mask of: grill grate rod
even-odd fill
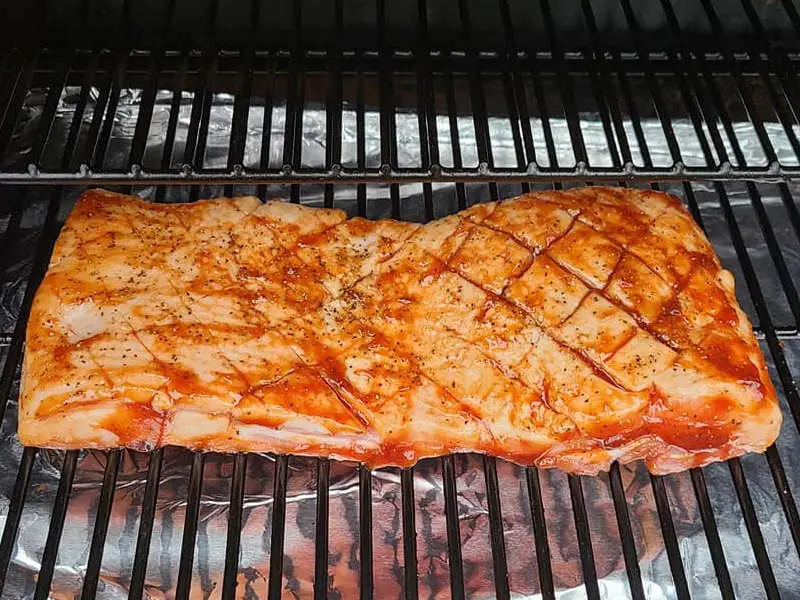
[[[538,573],[543,600],[555,600],[555,593],[549,543],[547,535],[546,522],[538,469],[531,467],[526,467],[525,472],[532,517],[536,549]]]
[[[372,476],[370,470],[364,465],[359,465],[358,471],[359,475],[359,544],[360,550],[359,554],[360,566],[360,600],[371,600],[373,596],[373,581],[372,512]]]
[[[567,122],[575,160],[579,168],[588,165],[588,157],[585,143],[580,128],[580,121],[574,96],[570,87],[567,82],[569,75],[564,63],[564,56],[559,47],[555,32],[556,28],[549,0],[540,0],[540,6],[549,42],[558,79],[559,87],[564,105],[564,112]]]
[[[767,461],[777,490],[777,495],[787,518],[795,547],[800,555],[800,518],[779,454],[774,444],[766,450]]]
[[[287,171],[293,171],[299,169],[301,161],[302,143],[302,117],[303,111],[305,78],[302,74],[305,54],[303,50],[302,33],[302,0],[293,0],[293,32],[294,42],[287,86],[287,96],[285,108],[285,122],[282,170]],[[292,185],[290,189],[290,200],[296,203],[300,201],[298,185]]]
[[[640,569],[638,564],[637,553],[625,495],[625,491],[622,482],[619,464],[615,461],[611,466],[609,478],[616,517],[620,535],[624,560],[633,600],[644,600],[645,598]]]
[[[494,457],[483,456],[483,467],[485,476],[486,492],[489,515],[490,532],[494,571],[495,592],[498,599],[503,600],[510,598],[509,579],[506,555],[502,511],[500,502],[498,478],[496,468],[496,461]]]
[[[417,115],[421,154],[421,167],[432,173],[440,172],[438,138],[435,110],[435,96],[431,79],[429,62],[430,50],[428,37],[427,10],[426,0],[418,0],[418,18],[420,31],[419,42],[420,49],[418,53],[420,57],[417,76]],[[426,221],[434,218],[432,186],[430,182],[423,182],[423,199]]]
[[[418,581],[415,512],[414,467],[401,469],[402,520],[404,565],[404,597],[413,600],[418,599]]]
[[[589,523],[580,476],[572,475],[567,475],[577,536],[586,593],[589,600],[600,600],[600,593],[591,540]]]
[[[679,544],[670,509],[668,497],[664,483],[663,477],[651,475],[651,484],[653,491],[660,523],[677,597],[681,600],[689,600],[691,596],[680,552]]]
[[[742,509],[745,523],[754,553],[760,575],[768,598],[772,599],[779,598],[780,596],[775,578],[755,511],[742,466],[739,458],[729,459],[728,464],[735,487],[738,499]]]
[[[26,93],[30,87],[37,58],[36,54],[32,56],[27,55],[24,59],[17,76],[11,79],[13,82],[10,88],[10,96],[3,112],[0,116],[0,152],[5,156],[13,131],[16,121],[21,110]]]
[[[379,173],[385,175],[397,169],[397,136],[395,112],[396,108],[395,103],[390,52],[386,38],[386,0],[376,0],[377,25],[378,29],[379,77],[380,135],[380,152],[381,162]],[[392,218],[400,218],[400,201],[399,186],[395,182],[390,187],[391,214]]]
[[[288,471],[288,457],[284,455],[278,455],[275,460],[274,488],[273,493],[272,520],[268,590],[268,600],[276,600],[280,598],[283,586],[283,567],[284,545],[286,518],[286,490]]]
[[[588,0],[581,0],[584,18],[590,35],[590,52],[584,52],[585,59],[592,64],[589,73],[595,104],[598,109],[603,130],[607,142],[607,146],[613,166],[620,167],[622,163],[632,163],[626,137],[619,113],[616,96],[611,93],[605,56],[598,49],[600,45],[598,41],[599,34],[591,4]]]
[[[227,167],[229,171],[242,171],[246,147],[248,115],[249,115],[254,73],[255,49],[257,37],[257,29],[260,18],[261,3],[257,0],[251,0],[250,7],[250,18],[251,28],[249,38],[243,49],[240,68],[237,74],[236,89],[228,152]],[[233,186],[228,184],[224,191],[224,195],[229,197],[234,195]]]
[[[457,488],[455,473],[454,458],[451,454],[442,458],[442,470],[445,504],[449,566],[451,590],[451,596],[453,600],[463,600],[466,596],[464,586],[464,578],[461,545]]]
[[[471,18],[467,0],[459,0],[458,4],[461,24],[465,38],[466,52],[468,60],[468,75],[470,83],[470,95],[472,114],[478,158],[478,173],[494,169],[494,164],[485,95],[483,89],[481,71],[478,65],[478,55],[477,44],[473,35]],[[497,181],[489,181],[489,191],[490,199],[494,201],[498,199]]]
[[[143,598],[148,558],[157,502],[164,449],[159,449],[150,453],[148,466],[147,479],[142,504],[139,527],[134,555],[129,592],[129,600],[139,600]]]
[[[504,83],[516,153],[518,166],[526,169],[536,164],[536,157],[527,98],[525,93],[524,84],[519,63],[517,46],[512,22],[511,11],[508,0],[500,0],[500,15],[506,39],[507,49],[505,57],[508,63],[508,68],[504,78]],[[530,192],[530,185],[526,182],[522,182],[522,193]]]
[[[176,76],[170,106],[160,166],[160,171],[165,172],[169,170],[172,160],[179,119],[179,115],[182,99],[182,91],[185,87],[188,56],[184,53],[180,62]],[[160,186],[156,188],[155,199],[156,203],[164,200],[166,189]]]
[[[734,598],[734,592],[714,515],[710,502],[703,472],[699,469],[691,469],[690,475],[698,503],[698,507],[708,543],[711,557],[721,594],[723,598]]]
[[[0,593],[2,593],[8,573],[25,500],[35,457],[37,452],[35,448],[26,447],[23,451],[14,486],[11,496],[2,536],[0,540]]]
[[[55,568],[59,546],[63,529],[79,453],[77,450],[65,452],[58,489],[56,495],[38,575],[34,595],[34,600],[47,600]]]
[[[193,568],[194,550],[196,540],[201,496],[205,455],[201,453],[193,453],[188,485],[186,508],[179,564],[179,571],[175,595],[177,600],[187,600],[190,596],[191,580]]]
[[[267,57],[264,77],[263,104],[262,102],[263,116],[261,139],[261,146],[259,160],[259,166],[262,171],[266,170],[269,166],[272,121],[273,103],[274,70],[275,62],[273,57]],[[258,187],[258,197],[265,201],[267,191],[266,186],[262,185]]]
[[[223,600],[233,600],[236,596],[237,580],[239,564],[240,541],[242,525],[245,476],[246,476],[247,454],[235,454],[231,486],[228,519],[226,537],[225,563],[223,580],[222,595]]]
[[[446,82],[446,86],[445,90],[446,98],[446,106],[448,117],[453,164],[456,169],[463,169],[463,163],[461,151],[461,147],[457,116],[458,112],[458,107],[456,103],[455,86],[453,75],[450,73],[445,74]],[[466,208],[466,189],[463,182],[456,182],[455,187],[458,210],[462,210]]]
[[[99,497],[89,556],[83,582],[81,597],[86,600],[96,598],[100,575],[100,571],[112,507],[121,454],[122,450],[114,450],[109,452],[98,454],[105,456],[106,464],[104,470],[103,482]]]
[[[317,487],[316,510],[315,555],[314,598],[318,600],[326,599],[328,595],[328,562],[329,550],[328,546],[329,524],[329,488],[330,460],[321,458],[317,460],[317,478],[316,483]]]
[[[328,77],[328,86],[326,102],[326,131],[325,164],[327,169],[334,169],[334,165],[341,165],[342,145],[343,76],[340,63],[341,55],[341,41],[343,25],[343,0],[334,0],[334,31],[331,51],[330,69]],[[333,185],[327,184],[324,189],[324,207],[333,208],[334,192]]]

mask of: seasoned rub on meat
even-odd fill
[[[610,462],[643,459],[652,473],[667,473],[767,448],[777,436],[782,415],[751,325],[735,300],[733,276],[722,268],[710,244],[678,200],[662,193],[629,189],[587,188],[565,192],[545,192],[479,205],[423,226],[388,220],[347,219],[345,212],[242,197],[163,206],[97,189],[83,194],[61,232],[47,273],[35,297],[27,331],[19,431],[25,444],[61,448],[156,447],[171,444],[202,450],[287,452],[363,461],[372,466],[412,464],[420,458],[462,451],[483,452],[522,463],[588,474],[609,468]]]

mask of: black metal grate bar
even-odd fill
[[[506,557],[504,532],[501,506],[500,502],[498,478],[496,468],[496,460],[492,457],[484,456],[483,465],[485,476],[486,489],[490,528],[491,543],[494,571],[495,591],[497,598],[502,600],[510,598],[510,593],[508,577],[508,569]]]
[[[796,550],[800,555],[800,516],[791,492],[783,465],[775,445],[766,450],[767,461],[777,490],[777,494],[789,524],[791,533]]]
[[[632,596],[636,600],[644,600],[645,596],[643,587],[630,518],[628,511],[624,488],[622,483],[619,465],[615,461],[610,468],[609,478],[613,501],[622,545],[622,549]]]
[[[459,521],[458,499],[457,495],[454,460],[453,456],[447,456],[442,458],[442,471],[445,501],[447,532],[447,538],[451,591],[451,597],[455,600],[461,600],[465,599],[464,579]]]
[[[343,0],[334,0],[334,41],[330,54],[331,58],[326,111],[326,168],[333,170],[335,165],[339,168],[341,167],[342,141],[343,78],[340,65],[341,53],[341,38],[343,26]],[[329,208],[333,206],[334,194],[334,187],[328,183],[324,190],[324,206]]]
[[[414,480],[414,468],[410,467],[401,470],[402,516],[403,545],[404,561],[404,597],[413,600],[418,598],[418,581],[416,532]]]
[[[477,51],[475,47],[476,43],[473,37],[471,19],[467,0],[459,0],[458,4],[461,23],[466,40],[466,44],[469,61],[469,70],[472,111],[474,125],[476,133],[476,143],[479,165],[479,169],[486,169],[494,167],[487,121],[485,117],[487,114],[480,73],[478,65]]]
[[[604,133],[608,144],[608,149],[613,167],[620,167],[623,161],[627,163],[630,159],[630,155],[615,96],[611,93],[605,57],[598,49],[600,45],[597,39],[599,35],[591,3],[586,0],[582,0],[582,7],[586,23],[589,30],[591,42],[591,54],[586,58],[593,62],[593,67],[589,70],[589,74],[595,99],[595,103],[599,110]]]
[[[15,123],[23,102],[26,93],[30,86],[37,59],[35,55],[25,57],[22,65],[16,77],[11,78],[13,82],[10,88],[10,93],[8,102],[5,106],[4,110],[0,116],[0,151],[5,156]]]
[[[500,0],[500,14],[508,46],[507,58],[510,66],[511,82],[507,75],[503,82],[512,90],[505,90],[510,106],[514,106],[515,110],[514,119],[512,116],[512,125],[514,132],[515,149],[519,167],[527,169],[536,164],[536,156],[528,106],[520,64],[512,21],[511,12],[508,0]],[[525,181],[522,185],[523,193],[530,191],[530,185]]]
[[[97,111],[94,116],[97,123],[98,136],[96,137],[90,133],[90,139],[95,139],[89,164],[90,168],[96,171],[102,170],[104,165],[110,139],[113,131],[114,119],[119,101],[124,78],[127,55],[121,51],[115,60],[112,72],[104,89],[105,97],[102,110]],[[92,125],[96,125],[94,119]]]
[[[52,87],[48,90],[47,99],[44,108],[41,121],[42,126],[38,129],[35,140],[32,145],[32,155],[39,157],[43,156],[46,141],[53,125],[60,98],[66,84],[72,56],[69,54],[61,58],[57,73],[54,78]]]
[[[142,163],[146,146],[147,136],[153,116],[153,112],[158,88],[158,75],[161,64],[163,54],[158,52],[151,55],[151,64],[147,84],[143,90],[141,107],[139,111],[134,133],[129,160],[128,168],[132,170]]]
[[[584,0],[583,7],[586,20],[592,35],[593,51],[601,67],[601,76],[603,84],[603,93],[607,99],[620,156],[621,163],[628,168],[633,165],[633,159],[627,133],[624,127],[621,105],[613,90],[611,65],[619,66],[619,54],[610,53],[610,59],[606,59],[602,47],[601,36],[596,24],[593,10],[590,2]],[[641,123],[635,118],[634,107],[629,94],[625,99],[633,121],[641,133]],[[625,76],[621,72],[620,78]],[[615,166],[619,163],[614,161]],[[639,147],[643,147],[640,142]]]
[[[292,51],[292,58],[287,87],[287,99],[285,109],[285,121],[283,155],[283,170],[287,172],[296,171],[300,166],[302,146],[302,119],[304,96],[304,87],[305,79],[303,75],[304,53],[302,49],[302,0],[293,0],[293,26],[295,42]],[[290,201],[299,202],[299,187],[292,185],[290,192]]]
[[[88,600],[96,597],[100,575],[100,571],[105,543],[112,507],[121,454],[121,450],[114,450],[104,454],[106,462],[105,466],[102,486],[99,497],[89,556],[83,582],[81,597]]]
[[[379,72],[380,115],[381,165],[378,172],[384,176],[397,169],[397,133],[395,112],[394,87],[392,79],[392,69],[390,57],[390,52],[386,38],[386,0],[376,0],[377,23],[378,33],[378,52],[380,61]],[[393,218],[400,218],[400,203],[399,188],[396,183],[391,183],[390,188],[391,214]]]
[[[34,461],[37,453],[36,448],[25,448],[22,455],[10,501],[2,536],[0,540],[0,593],[3,590],[8,572],[27,492]]]
[[[177,600],[184,600],[190,597],[191,580],[194,561],[194,552],[199,515],[205,455],[201,453],[194,453],[189,477],[183,533],[179,562],[180,566],[175,595]]]
[[[212,89],[216,67],[216,55],[210,54],[205,57],[197,80],[184,150],[183,158],[184,168],[188,166],[194,169],[201,169],[205,152],[205,142],[208,130],[208,125],[213,97]]]
[[[234,458],[234,467],[232,477],[228,517],[224,575],[222,591],[222,600],[231,600],[237,597],[236,595],[241,533],[247,456],[243,454],[237,454]]]
[[[360,60],[357,64],[356,75],[356,143],[357,165],[358,169],[366,169],[366,136],[365,113],[366,112],[364,90],[364,75]],[[367,211],[367,197],[365,185],[357,185],[357,214],[362,217],[366,217]]]
[[[420,53],[421,58],[417,76],[417,107],[421,155],[421,167],[431,172],[440,172],[439,158],[438,137],[435,115],[435,98],[428,60],[430,53],[428,34],[427,11],[426,0],[418,0],[418,15],[420,34]],[[426,221],[434,218],[432,185],[428,182],[423,182],[423,197]]]
[[[567,475],[570,490],[573,513],[580,552],[580,556],[587,597],[591,600],[600,600],[600,593],[594,558],[594,552],[592,548],[589,524],[580,476]]]
[[[259,161],[259,165],[262,170],[268,169],[269,163],[269,150],[272,138],[271,134],[273,105],[272,92],[272,87],[274,80],[274,60],[267,59],[267,68],[264,77],[264,85],[262,109],[263,109],[263,118],[261,138],[261,147]],[[266,193],[266,186],[259,186],[258,194],[260,198],[265,199]]]
[[[702,471],[698,469],[692,469],[690,473],[693,486],[698,503],[698,507],[708,543],[712,561],[719,586],[720,592],[723,598],[734,598],[733,588],[717,526],[709,498],[704,476]]]
[[[240,171],[243,167],[247,134],[247,127],[253,83],[257,24],[259,23],[260,17],[261,3],[255,0],[251,0],[250,12],[251,32],[242,56],[242,63],[238,76],[236,86],[236,94],[234,100],[234,109],[228,155],[228,169],[234,171]],[[226,189],[226,195],[232,195],[232,189]]]
[[[147,475],[147,481],[142,502],[140,521],[131,575],[131,579],[129,591],[129,600],[138,600],[143,599],[148,558],[156,509],[164,449],[159,449],[150,454]]]
[[[328,562],[329,550],[328,546],[329,504],[329,488],[330,460],[320,458],[317,462],[317,493],[315,547],[315,563],[314,594],[315,600],[321,600],[328,597]]]
[[[478,158],[478,173],[495,168],[489,129],[488,114],[480,69],[478,65],[478,53],[472,29],[472,23],[467,0],[459,0],[458,4],[461,23],[465,38],[467,55],[469,62],[469,71],[471,105]],[[498,200],[497,182],[489,181],[490,200]]]
[[[800,241],[800,213],[788,187],[785,183],[780,183],[778,186],[779,191],[783,205],[789,217],[790,222],[796,238]]]
[[[286,505],[286,489],[288,473],[288,457],[282,455],[275,458],[275,468],[272,513],[272,535],[270,547],[270,558],[268,588],[268,596],[270,600],[275,600],[281,597],[283,585],[283,569]]]
[[[556,31],[556,26],[554,22],[549,0],[540,0],[541,9],[547,32],[550,47],[551,47],[565,113],[569,129],[574,156],[578,169],[588,165],[588,157],[585,142],[580,127],[580,121],[573,92],[568,82],[569,75],[565,66],[563,54],[559,46]]]
[[[765,590],[769,599],[780,598],[777,584],[767,552],[766,547],[758,522],[752,500],[741,463],[737,457],[728,461],[728,465],[734,482],[736,491],[743,515],[745,523]]]
[[[665,136],[673,164],[684,164],[680,159],[680,150],[672,123],[666,113],[663,99],[658,86],[654,80],[653,72],[645,54],[641,49],[642,45],[642,35],[632,7],[629,0],[620,0],[627,23],[633,34],[639,51],[639,57],[645,76],[645,81],[658,118]]]
[[[537,557],[537,564],[542,595],[544,600],[554,600],[555,594],[549,544],[547,536],[546,522],[538,470],[528,466],[525,470],[529,498],[531,505],[532,518]]]
[[[241,68],[237,77],[234,105],[231,127],[231,133],[228,150],[227,167],[230,172],[241,172],[243,168],[247,131],[246,131],[252,91],[254,52],[248,51],[243,54]],[[233,196],[233,185],[227,184],[223,192],[226,197]],[[257,13],[257,9],[252,10]]]
[[[684,567],[681,557],[679,544],[671,514],[668,498],[663,478],[658,476],[651,476],[651,482],[663,536],[677,597],[681,600],[687,600],[691,597]]]
[[[49,526],[34,595],[35,600],[46,600],[48,597],[57,559],[58,549],[63,529],[79,453],[78,451],[68,451],[64,457],[61,475]]]
[[[452,74],[446,74],[446,101],[449,124],[451,146],[452,150],[454,167],[460,170],[463,166],[461,150],[460,137],[457,118],[458,112],[456,102],[454,81]],[[466,208],[466,193],[464,184],[461,182],[457,182],[455,187],[456,189],[457,205],[460,211]]]
[[[359,521],[360,529],[359,533],[360,585],[360,600],[371,600],[373,596],[373,557],[372,534],[372,476],[370,470],[363,465],[359,465]]]
[[[165,139],[161,163],[161,170],[165,172],[169,170],[172,159],[177,131],[182,95],[182,91],[185,87],[188,56],[184,54],[180,63],[175,81],[175,86],[170,106],[170,110]]]

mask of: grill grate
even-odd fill
[[[800,300],[794,279],[800,275],[764,200],[765,190],[778,196],[796,243],[800,224],[793,180],[800,177],[798,54],[769,42],[752,0],[740,0],[751,34],[746,51],[731,46],[713,1],[701,1],[720,50],[698,52],[670,0],[660,2],[675,44],[651,49],[630,0],[620,0],[618,8],[631,33],[632,49],[609,46],[589,0],[580,3],[589,45],[572,49],[560,38],[549,0],[539,2],[549,50],[523,46],[514,26],[520,7],[502,0],[497,8],[507,47],[483,50],[469,0],[452,2],[463,33],[463,48],[437,49],[428,29],[426,0],[417,0],[418,38],[411,49],[397,48],[388,39],[389,2],[376,0],[377,48],[350,50],[343,36],[344,1],[333,2],[334,45],[325,50],[305,50],[303,2],[293,2],[293,47],[261,49],[254,25],[237,52],[221,51],[213,44],[219,2],[209,2],[205,44],[201,48],[133,50],[126,46],[133,2],[126,0],[121,12],[120,45],[113,49],[48,50],[32,46],[7,49],[0,59],[0,190],[8,207],[0,260],[3,294],[14,300],[3,330],[0,419],[10,428],[26,321],[36,285],[43,275],[60,224],[78,188],[88,185],[119,186],[164,201],[185,192],[189,200],[213,194],[255,193],[348,208],[352,214],[428,220],[485,198],[495,199],[531,189],[608,182],[659,187],[679,193],[713,240],[727,239],[728,264],[737,272],[742,300],[764,342],[790,414],[783,436],[793,437],[800,428],[800,399],[784,344],[799,340]],[[734,541],[752,548],[752,566],[762,581],[755,594],[773,598],[796,591],[795,580],[771,560],[762,495],[775,496],[783,514],[766,516],[791,535],[790,551],[800,554],[800,520],[790,451],[773,445],[764,456],[728,461],[729,478],[747,536]],[[518,591],[508,565],[518,550],[507,547],[506,473],[493,458],[481,458],[488,536],[486,563],[475,566],[464,528],[458,456],[436,461],[445,516],[447,593],[454,598],[468,598],[476,567],[492,575],[490,594],[505,599]],[[589,599],[605,596],[593,492],[596,485],[606,486],[612,502],[627,596],[646,598],[645,549],[636,546],[642,518],[626,493],[623,470],[615,464],[607,478],[593,482],[572,475],[560,480],[578,547],[579,583]],[[360,597],[383,596],[377,580],[388,570],[375,546],[374,488],[389,476],[397,489],[399,525],[398,585],[406,597],[418,598],[428,572],[420,556],[420,497],[416,477],[425,466],[377,475],[360,466],[355,472]],[[262,458],[241,455],[222,459],[230,470],[224,543],[213,548],[226,554],[225,568],[214,592],[227,599],[244,595],[240,534],[248,516],[250,472]],[[96,506],[91,509],[89,550],[76,592],[87,598],[103,592],[103,565],[122,465],[133,452],[93,453],[103,463]],[[526,495],[539,594],[552,599],[564,586],[554,568],[553,503],[544,496],[554,485],[548,475],[528,467],[516,473]],[[719,593],[726,598],[741,590],[740,564],[730,564],[731,541],[713,497],[719,469],[691,470],[689,477]],[[71,503],[87,454],[73,450],[59,456],[60,472],[36,576],[28,595],[46,599],[54,582]],[[714,594],[694,581],[675,521],[674,477],[648,478],[671,580],[665,586],[675,598]],[[174,588],[177,599],[193,596],[209,458],[193,454],[182,501],[185,511]],[[131,598],[145,597],[166,451],[137,455],[148,462],[130,569],[124,582]],[[258,595],[274,599],[287,594],[285,544],[292,458],[278,455],[270,474],[269,567]],[[16,459],[0,547],[0,590],[9,587],[26,505],[33,498],[36,464],[52,454],[25,448]],[[315,472],[313,596],[330,597],[331,508],[335,463],[318,459]],[[305,155],[311,117],[323,132],[324,150],[309,158]],[[798,34],[800,17],[789,0],[781,6]],[[26,225],[32,205],[45,208],[36,228]],[[13,251],[33,250],[19,275]],[[776,276],[769,289],[762,268],[768,263]],[[175,1],[168,5],[165,31],[173,25]],[[253,1],[250,22],[259,23],[260,2]],[[764,491],[765,460],[774,489]],[[220,123],[231,133],[221,143]],[[153,124],[166,115],[161,132]]]

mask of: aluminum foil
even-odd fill
[[[172,447],[165,452],[147,568],[146,593],[151,598],[175,597],[192,454]],[[127,598],[149,456],[126,451],[122,457],[102,561],[99,599]],[[3,246],[0,300],[0,359],[5,357],[43,225],[50,190],[0,190],[0,231],[8,228],[13,205],[23,192],[24,209],[14,241]],[[79,458],[50,594],[53,599],[79,596],[86,569],[106,454],[86,451]],[[221,597],[233,457],[209,454],[205,463],[191,586],[192,598]],[[3,598],[32,598],[58,485],[63,454],[44,450],[37,454]],[[266,598],[269,573],[275,465],[270,455],[248,455],[237,592],[241,598]],[[455,458],[460,537],[467,597],[494,598],[495,594],[486,487],[482,456],[460,455]],[[312,458],[289,459],[282,590],[285,598],[310,598],[313,589],[316,516],[316,463]],[[449,597],[450,581],[441,460],[424,460],[414,470],[418,589],[421,598]],[[328,597],[357,598],[361,563],[357,465],[332,462],[330,474]],[[521,600],[541,597],[531,506],[523,468],[498,461],[503,529],[511,595]],[[404,565],[400,475],[396,469],[374,471],[372,482],[373,563],[375,598],[403,597]],[[649,476],[641,463],[622,467],[621,471],[645,592],[652,599],[676,597]],[[766,595],[727,465],[716,464],[703,469],[735,593],[744,599]],[[569,600],[586,596],[567,476],[560,471],[541,471],[540,478],[556,596]],[[741,460],[779,590],[790,598],[800,590],[800,563],[764,456],[750,455]],[[690,476],[683,473],[664,478],[690,592],[698,599],[721,596]],[[602,598],[623,598],[631,596],[608,477],[581,478]],[[725,185],[775,325],[795,325],[744,184]],[[755,325],[759,326],[714,188],[696,183],[693,188],[706,228],[724,263],[737,274],[739,297]],[[4,522],[22,450],[16,438],[16,382],[0,433],[0,522]],[[140,106],[141,90],[123,87],[106,159],[106,168],[125,167]],[[757,185],[790,273],[800,282],[800,246],[776,186]],[[233,105],[230,94],[214,95],[205,159],[208,168],[226,165]],[[312,167],[324,164],[326,114],[311,102],[303,115],[302,164]],[[777,445],[794,496],[800,498],[800,438],[779,386],[786,419]],[[12,162],[24,165],[46,95],[32,89],[15,135]],[[57,165],[75,108],[76,90],[67,88],[45,150],[43,165]],[[420,164],[418,119],[412,110],[396,113],[400,166]],[[153,116],[144,163],[151,168],[161,163],[171,92],[161,91]],[[591,164],[608,164],[607,144],[596,112],[582,110],[581,126]],[[490,122],[493,155],[497,166],[514,164],[514,146],[507,119],[495,116]],[[249,115],[245,167],[258,168],[264,111],[256,98]],[[697,138],[688,120],[677,116],[672,123],[687,165],[704,163]],[[643,127],[655,165],[671,163],[661,126],[655,117],[645,115]],[[399,187],[402,218],[423,220],[425,216],[420,184]],[[380,165],[379,113],[368,107],[365,133],[367,166]],[[356,120],[352,104],[344,103],[342,158],[346,165],[356,161]],[[743,120],[734,125],[749,165],[766,162],[751,125]],[[272,112],[270,166],[281,165],[285,109],[279,103]],[[552,122],[558,164],[575,163],[565,121],[556,114]],[[461,116],[456,120],[464,164],[477,164],[472,118]],[[368,187],[368,216],[388,216],[391,205],[387,187]],[[192,95],[184,92],[173,164],[178,165],[189,124]],[[453,186],[437,185],[432,192],[437,217],[457,208]],[[765,124],[782,162],[797,162],[777,122]],[[450,121],[443,115],[437,121],[442,164],[452,164]],[[782,342],[792,373],[800,373],[800,338]],[[336,188],[335,204],[355,213],[355,187]],[[540,119],[531,120],[540,162],[547,164]],[[488,185],[467,186],[468,203],[489,199]],[[302,202],[320,204],[323,188],[308,186],[300,189]],[[80,189],[66,189],[59,216],[64,219]],[[181,201],[190,197],[186,186],[167,189],[166,200]],[[269,196],[287,197],[289,188],[276,186],[266,191]],[[499,188],[500,197],[519,193],[518,185]],[[662,187],[685,198],[680,183]],[[221,189],[204,187],[200,196],[220,195]],[[641,162],[639,147],[633,144],[634,161]],[[236,188],[235,193],[253,193],[253,188]],[[156,190],[138,189],[147,198]],[[93,104],[83,118],[88,126]],[[632,123],[624,122],[633,141]],[[771,368],[775,362],[764,347]]]

